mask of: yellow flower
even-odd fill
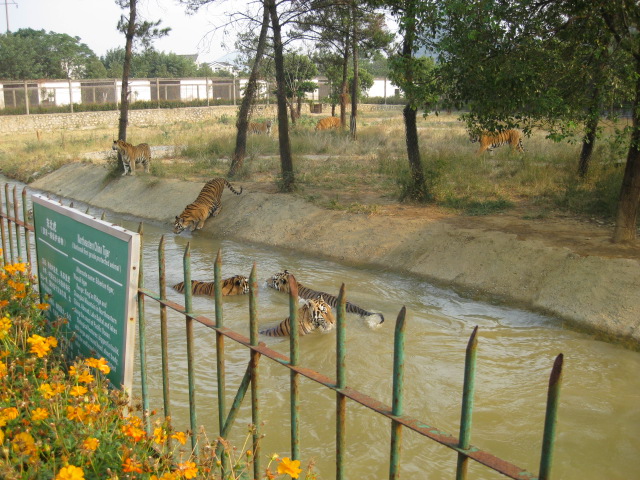
[[[19,412],[18,412],[17,408],[13,407],[8,407],[3,409],[0,412],[0,416],[8,420],[12,420],[18,417]]]
[[[1,446],[4,442],[5,435],[3,431],[1,429],[0,432],[0,444]]]
[[[73,386],[70,391],[70,395],[77,397],[81,396],[87,393],[88,389],[86,387],[82,386]]]
[[[179,443],[183,445],[186,443],[187,437],[185,433],[183,432],[177,432],[170,437],[176,439]]]
[[[278,474],[287,474],[294,478],[298,478],[301,471],[300,467],[299,469],[300,461],[298,460],[290,460],[289,457],[283,457],[278,465]]]
[[[163,428],[159,427],[158,427],[154,429],[154,441],[158,444],[164,444],[167,440],[167,436],[166,432]]]
[[[133,460],[130,458],[126,458],[122,465],[123,471],[124,472],[129,473],[127,472],[136,473],[141,473],[143,472],[142,468],[142,464],[139,461]]]
[[[49,413],[46,409],[38,407],[31,412],[31,417],[33,421],[38,421],[46,419],[49,415]]]
[[[198,472],[198,469],[195,463],[187,461],[183,463],[178,464],[178,468],[182,475],[183,476],[188,479],[195,478]]]
[[[166,472],[160,477],[156,475],[152,475],[149,480],[177,480],[177,476],[172,473]]]
[[[82,448],[93,451],[97,449],[99,445],[99,440],[96,438],[92,437],[88,437],[88,438],[84,440],[82,444]]]
[[[0,339],[4,338],[12,327],[12,322],[10,318],[6,316],[0,319]]]
[[[27,342],[31,344],[30,352],[36,354],[40,358],[46,355],[49,351],[51,347],[53,342],[50,342],[50,340],[36,334],[35,334],[27,339]],[[56,342],[57,345],[57,339]]]
[[[78,382],[83,383],[91,383],[94,381],[94,377],[86,371],[83,371],[78,377]]]
[[[27,432],[22,432],[15,435],[12,444],[14,452],[18,453],[20,455],[32,455],[36,453],[35,441],[31,434]]]
[[[0,378],[4,378],[7,374],[7,367],[5,363],[4,362],[0,362]]]
[[[97,359],[93,358],[89,358],[84,362],[90,367],[96,368],[98,369],[103,373],[106,375],[110,372],[110,368],[107,364],[107,361],[103,358]]]
[[[58,474],[53,480],[84,480],[84,472],[82,468],[71,465],[61,468]]]
[[[81,422],[83,422],[86,417],[86,412],[80,407],[67,406],[66,408],[67,412],[67,418],[70,420],[77,420]]]

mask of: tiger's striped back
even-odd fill
[[[124,171],[123,176],[128,174],[135,175],[135,166],[138,164],[142,164],[146,173],[150,171],[151,155],[150,147],[146,142],[135,146],[122,140],[113,140],[112,150],[117,150],[120,154],[122,159]]]
[[[221,291],[223,296],[243,295],[249,293],[249,283],[247,277],[240,275],[236,275],[222,280]],[[205,281],[191,280],[191,292],[195,295],[215,296],[214,286],[214,282],[207,282]],[[172,287],[178,292],[183,293],[184,291],[184,282],[180,282]]]
[[[192,231],[203,228],[206,218],[218,215],[221,209],[221,198],[224,187],[227,186],[234,194],[239,195],[242,193],[242,188],[237,192],[230,183],[225,179],[220,177],[208,181],[203,188],[194,202],[186,206],[180,215],[175,217],[174,229],[174,233],[179,233],[188,228]]]
[[[510,145],[512,150],[517,150],[522,153],[524,152],[522,137],[522,133],[518,130],[512,129],[508,129],[496,134],[492,134],[488,132],[484,132],[479,135],[470,134],[470,139],[472,143],[479,142],[480,146],[478,152],[480,154],[487,150],[492,153],[493,149],[506,144]]]
[[[300,327],[299,332],[300,335],[305,335],[314,331],[319,330],[322,332],[327,332],[333,329],[337,323],[332,313],[330,305],[323,300],[322,296],[318,299],[312,299],[307,301],[304,305],[299,308],[297,318]],[[291,322],[290,317],[288,317],[276,326],[266,329],[261,330],[260,333],[267,336],[277,337],[288,336],[291,334]]]
[[[269,137],[271,133],[272,123],[270,119],[265,122],[250,122],[248,129],[249,133],[258,134],[265,134]]]
[[[316,131],[321,130],[328,130],[336,128],[340,128],[341,124],[340,118],[331,116],[332,117],[326,117],[319,120],[318,121],[315,128]]]
[[[337,297],[328,293],[314,290],[298,283],[298,296],[303,299],[316,299],[321,298],[333,308],[337,308],[338,304]],[[357,305],[347,301],[345,307],[347,313],[353,313],[365,318],[368,324],[375,326],[384,323],[384,316],[380,313],[367,311]],[[290,293],[290,287],[289,278],[290,272],[285,271],[277,273],[267,280],[267,286],[284,293]]]

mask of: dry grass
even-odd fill
[[[536,130],[530,138],[524,138],[525,154],[512,153],[507,146],[499,148],[492,154],[476,155],[477,144],[470,144],[464,125],[453,115],[419,117],[420,146],[428,184],[437,204],[475,214],[491,213],[517,205],[526,209],[525,215],[542,216],[555,209],[605,216],[612,215],[623,169],[616,167],[620,155],[601,141],[597,144],[588,180],[581,182],[576,179],[579,145],[557,144],[545,138],[545,132]],[[408,182],[409,174],[401,111],[367,111],[359,115],[358,140],[353,142],[346,133],[338,131],[314,132],[315,116],[303,116],[291,130],[291,141],[298,194],[322,206],[364,213],[374,213],[383,205],[397,202]],[[152,175],[201,181],[227,173],[231,154],[235,145],[235,120],[223,117],[219,122],[186,123],[128,128],[128,140],[134,143],[146,142],[154,146],[173,146],[173,154],[154,155]],[[111,149],[114,127],[103,129],[43,132],[39,139],[31,132],[20,134],[0,134],[0,167],[5,175],[26,182],[30,181],[69,162],[87,161],[99,163],[97,152],[107,152]],[[244,168],[238,179],[265,191],[276,191],[280,170],[277,127],[270,136],[250,135]],[[121,168],[111,159],[110,163],[115,173]]]

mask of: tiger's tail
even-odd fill
[[[236,191],[232,185],[225,179],[223,179],[224,181],[225,186],[232,192],[237,195],[239,195],[241,194],[243,190],[241,186],[239,191]]]

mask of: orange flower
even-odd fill
[[[78,382],[83,383],[91,383],[94,381],[94,377],[86,371],[83,371],[78,377]]]
[[[167,440],[167,436],[166,432],[163,428],[159,427],[154,429],[154,434],[153,432],[155,442],[160,445],[165,443]]]
[[[144,430],[132,425],[126,425],[122,427],[123,433],[131,438],[136,442],[137,442],[145,438],[146,434]]]
[[[69,465],[60,469],[59,473],[55,476],[54,480],[84,480],[84,472],[82,468],[71,465]]]
[[[36,354],[40,358],[41,358],[48,354],[50,349],[57,346],[57,340],[55,337],[51,337],[45,338],[39,335],[35,334],[27,339],[27,342],[31,344],[30,352]]]
[[[187,461],[183,463],[178,464],[178,468],[180,472],[184,477],[188,479],[195,478],[198,472],[198,468],[194,462]]]
[[[48,310],[50,307],[50,305],[46,303],[39,303],[35,306],[40,310]]]
[[[301,471],[300,467],[299,469],[300,461],[298,460],[290,460],[289,457],[283,457],[278,465],[278,474],[287,474],[294,478],[298,478]]]
[[[67,413],[67,418],[70,420],[76,420],[80,422],[84,421],[86,417],[86,412],[80,407],[68,406],[66,407]]]
[[[84,440],[82,444],[82,448],[89,450],[95,451],[98,447],[100,442],[97,438],[91,437],[89,437]]]
[[[179,443],[183,445],[186,443],[187,437],[185,433],[183,432],[177,432],[170,437],[176,439]]]
[[[0,362],[0,378],[4,378],[7,374],[7,367],[5,363],[4,362]]]
[[[86,387],[82,386],[73,386],[70,391],[70,395],[76,397],[82,396],[86,394],[88,390]]]
[[[106,375],[110,372],[110,368],[107,364],[107,361],[103,358],[98,359],[92,358],[90,358],[84,361],[90,367],[96,368]]]
[[[9,304],[9,301],[7,300],[0,300],[0,308],[3,308]]]
[[[123,471],[123,472],[128,473],[128,472],[135,473],[141,473],[143,472],[142,465],[140,462],[133,460],[130,458],[126,458],[122,465]]]
[[[27,432],[21,432],[16,435],[12,441],[13,451],[21,455],[26,455],[30,456],[36,454],[36,448],[35,441],[31,434]]]
[[[31,412],[31,417],[33,421],[38,421],[46,419],[49,415],[49,413],[46,409],[38,407]]]

